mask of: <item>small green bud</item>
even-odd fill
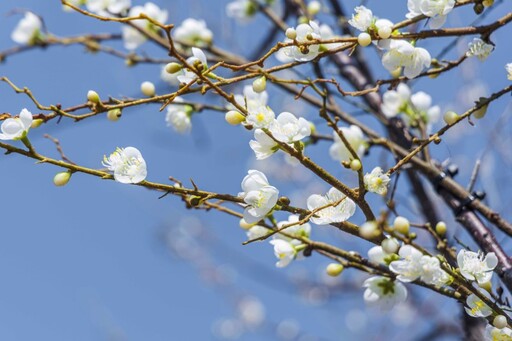
[[[296,38],[297,34],[295,29],[291,27],[286,30],[285,34],[288,39],[294,40]]]
[[[122,114],[122,113],[121,109],[117,108],[113,109],[112,109],[107,112],[107,119],[111,121],[118,121]]]
[[[505,316],[501,315],[498,315],[494,318],[493,323],[494,327],[499,328],[497,329],[502,329],[506,327],[507,327],[507,320]]]
[[[436,233],[441,236],[443,236],[445,235],[447,230],[447,226],[445,222],[441,221],[437,223],[435,227]]]
[[[172,63],[168,63],[165,67],[165,71],[170,74],[173,74],[178,72],[182,69],[182,65],[179,65],[181,64],[174,62],[170,62]]]
[[[481,107],[472,113],[472,116],[477,119],[481,119],[482,118],[486,115],[488,106],[488,104],[485,104],[485,105]]]
[[[43,122],[44,124],[44,120],[42,119],[34,119],[31,125],[31,129],[32,127],[33,129],[38,127],[42,125]]]
[[[314,16],[320,12],[321,8],[321,4],[319,1],[313,0],[315,1],[311,1],[307,6],[307,11],[310,16]]]
[[[97,92],[93,91],[94,90],[89,90],[87,94],[87,100],[93,103],[97,103],[96,104],[100,103],[100,98]]]
[[[235,126],[245,121],[245,117],[239,112],[235,110],[229,110],[225,115],[225,120],[230,124]]]
[[[326,268],[326,272],[329,276],[336,277],[340,275],[344,269],[344,266],[338,263],[330,263]]]
[[[262,76],[253,81],[252,87],[255,93],[260,93],[266,90],[266,77],[264,76]]]
[[[63,171],[65,172],[60,172],[55,175],[53,179],[55,186],[62,186],[66,185],[69,181],[71,176],[71,173],[68,171]]]
[[[455,123],[459,119],[459,115],[453,111],[447,111],[444,115],[444,117],[443,117],[446,124],[451,125]]]
[[[409,233],[409,230],[410,224],[409,220],[404,217],[400,216],[397,216],[394,221],[394,225],[393,223],[394,228],[397,232],[402,234],[405,235]]]
[[[350,168],[354,171],[358,171],[362,168],[362,164],[361,164],[360,160],[356,159],[353,159],[350,163]]]

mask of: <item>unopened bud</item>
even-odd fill
[[[100,98],[97,92],[93,91],[94,90],[89,90],[87,94],[87,100],[93,103],[97,103],[96,104],[100,102]]]
[[[225,115],[225,119],[229,124],[234,125],[238,125],[244,121],[245,121],[245,117],[239,112],[235,110],[230,110],[232,111],[228,111]]]
[[[494,0],[485,0],[481,3],[486,7],[489,7],[493,5],[494,4]]]
[[[264,76],[262,76],[253,81],[252,87],[255,93],[260,93],[266,90],[266,77]]]
[[[472,114],[474,118],[479,119],[483,118],[486,114],[487,112],[488,104],[485,104],[485,105],[481,107],[475,111],[474,110],[473,114]]]
[[[174,62],[170,62],[172,63],[168,63],[165,67],[165,71],[170,74],[173,74],[178,72],[182,69],[182,65],[179,65],[181,64]]]
[[[354,171],[358,171],[362,168],[362,164],[361,164],[360,160],[356,159],[353,159],[350,163],[350,168]]]
[[[363,32],[359,34],[357,39],[359,44],[360,45],[364,47],[370,45],[372,40],[370,35],[368,33],[364,32]]]
[[[335,277],[340,275],[344,269],[344,266],[338,263],[330,263],[326,268],[326,273],[330,276]]]
[[[404,217],[400,216],[397,216],[394,221],[394,225],[393,223],[394,228],[397,232],[402,234],[404,235],[408,234],[409,230],[410,224],[409,220]]]
[[[459,119],[459,115],[453,111],[447,111],[444,115],[444,117],[443,117],[446,124],[451,125],[455,123]]]
[[[379,236],[380,232],[378,228],[377,223],[374,221],[369,221],[364,223],[364,224],[360,226],[359,231],[360,236],[361,236],[366,239],[371,239],[376,237]]]
[[[107,112],[107,119],[111,121],[118,121],[122,114],[122,113],[121,109],[117,108],[113,109],[112,109]]]
[[[296,30],[295,29],[290,27],[286,30],[285,34],[288,39],[294,40],[297,36]]]
[[[378,33],[379,37],[383,39],[387,39],[391,36],[392,30],[393,29],[389,26],[384,26],[378,29]]]
[[[441,221],[437,223],[435,227],[436,233],[441,236],[443,236],[445,235],[447,230],[447,226],[445,222]]]
[[[66,185],[69,181],[71,176],[71,173],[68,171],[63,171],[65,172],[60,172],[55,175],[53,179],[55,186],[62,186]]]
[[[494,327],[499,328],[497,329],[502,329],[506,327],[507,327],[507,320],[505,316],[503,315],[498,315],[494,318],[493,323]]]
[[[33,129],[38,127],[42,125],[41,124],[45,121],[42,119],[34,119],[31,125],[31,129],[32,127]]]
[[[318,1],[311,1],[307,6],[307,11],[310,16],[313,16],[319,13],[321,9],[321,3]]]
[[[396,253],[398,250],[400,246],[398,242],[395,238],[388,238],[384,240],[383,240],[381,244],[382,250],[389,254]]]
[[[142,83],[140,88],[142,93],[146,96],[151,97],[153,97],[155,94],[155,87],[153,83],[148,81],[146,81]]]

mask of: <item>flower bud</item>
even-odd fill
[[[383,250],[384,251],[389,254],[396,253],[398,250],[400,246],[398,242],[395,238],[386,238],[386,239],[382,241],[381,246]]]
[[[481,119],[482,118],[486,115],[488,106],[488,104],[486,104],[472,113],[472,116],[477,119]]]
[[[113,109],[112,109],[107,112],[107,119],[111,121],[118,121],[122,114],[122,113],[121,109],[117,108]]]
[[[100,98],[97,92],[93,91],[94,90],[89,90],[87,94],[87,100],[93,103],[97,103],[96,104],[100,102]]]
[[[330,263],[326,268],[326,273],[330,276],[335,277],[340,275],[344,269],[344,266],[338,263]]]
[[[168,63],[165,67],[165,71],[170,74],[173,74],[178,72],[182,69],[182,65],[179,65],[181,64],[174,62],[170,62],[172,63]]]
[[[288,39],[294,40],[296,38],[297,34],[295,29],[291,27],[286,30],[285,34]]]
[[[503,329],[503,328],[507,327],[507,320],[505,316],[501,315],[498,315],[494,318],[493,323],[494,327],[495,327],[499,329]]]
[[[262,76],[253,81],[252,87],[255,93],[260,93],[266,90],[266,77],[264,76]]]
[[[42,125],[41,124],[45,121],[42,119],[34,119],[31,125],[31,129],[32,127],[33,129],[38,127]]]
[[[148,81],[146,81],[142,83],[140,88],[142,93],[146,96],[151,97],[153,97],[155,94],[155,87],[153,83]]]
[[[443,117],[446,124],[451,125],[455,123],[459,118],[459,115],[453,111],[447,111],[444,115],[444,117]]]
[[[391,36],[392,30],[392,28],[388,26],[385,26],[378,29],[378,33],[379,37],[383,39],[387,39]]]
[[[368,33],[364,32],[363,32],[359,34],[357,40],[359,44],[360,45],[364,47],[370,45],[372,40],[370,35]]]
[[[436,233],[441,236],[443,236],[445,235],[447,230],[447,226],[445,222],[441,221],[437,223],[435,227]]]
[[[233,125],[237,125],[245,121],[245,117],[239,112],[235,110],[229,110],[225,115],[225,119],[229,124]]]
[[[310,16],[313,16],[319,13],[321,9],[321,4],[319,1],[313,0],[315,1],[311,1],[307,6],[307,11]]]
[[[356,159],[353,159],[350,163],[350,168],[354,171],[358,171],[362,168],[362,164],[361,164],[360,160]]]
[[[378,236],[380,233],[376,222],[374,221],[368,221],[366,222],[360,226],[359,231],[360,236],[361,236],[366,239],[371,239]]]
[[[71,173],[68,171],[63,171],[65,172],[60,172],[55,175],[53,179],[55,186],[62,186],[66,185],[69,181],[71,176]]]
[[[394,221],[394,225],[393,223],[394,228],[397,232],[402,234],[405,235],[409,233],[409,229],[410,225],[409,220],[404,217],[400,216],[397,216]]]
[[[493,5],[494,4],[494,0],[485,0],[481,3],[486,7],[489,7]]]

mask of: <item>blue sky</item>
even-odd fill
[[[344,337],[362,337],[361,330],[351,330],[350,325],[365,318],[361,289],[328,295],[315,283],[324,281],[321,270],[329,262],[316,256],[283,270],[275,268],[272,248],[265,243],[242,246],[245,236],[237,221],[219,214],[185,210],[181,201],[171,196],[158,200],[159,193],[75,173],[67,186],[58,189],[51,183],[57,167],[39,164],[18,155],[1,155],[0,162],[2,224],[0,230],[0,340],[213,340],[220,323],[235,316],[236,298],[257,296],[265,307],[268,324],[258,331],[242,334],[242,340],[277,339],[273,327],[284,320],[299,322],[302,335],[317,335],[322,340],[340,340]],[[103,155],[112,152],[116,147],[135,146],[140,149],[148,165],[148,180],[163,182],[170,176],[186,181],[191,178],[203,189],[236,194],[240,191],[240,181],[256,162],[248,145],[250,133],[239,127],[227,126],[219,112],[205,112],[194,118],[192,135],[179,136],[165,126],[164,113],[160,113],[156,104],[124,111],[121,121],[114,123],[100,116],[77,123],[64,120],[59,124],[53,121],[29,132],[32,142],[41,153],[58,158],[53,144],[41,135],[48,133],[60,140],[67,156],[79,164],[100,168]],[[8,58],[0,67],[0,76],[7,76],[19,86],[29,86],[41,103],[70,105],[84,102],[87,91],[94,88],[101,96],[138,96],[140,82],[147,80],[156,82],[161,93],[172,90],[159,81],[159,67],[147,65],[127,68],[122,60],[108,56],[85,53],[82,47],[74,46],[31,51]],[[453,96],[471,90],[471,84],[492,92],[508,85],[503,65],[511,61],[507,43],[512,33],[509,26],[492,36],[498,47],[485,64],[470,60],[463,72],[455,71],[438,81],[420,80],[414,89],[428,91],[444,109],[464,109],[463,98]],[[267,24],[263,17],[239,29],[224,13],[224,1],[154,1],[160,6],[169,10],[169,22],[178,23],[187,17],[204,18],[221,46],[242,54],[252,50]],[[51,32],[62,37],[87,32],[120,32],[119,24],[101,23],[74,13],[63,13],[59,1],[20,0],[0,2],[0,50],[13,46],[9,36],[21,15],[2,16],[15,7],[29,9],[43,16]],[[510,111],[510,99],[499,100],[491,112],[495,118],[478,126],[479,142],[463,144],[457,138],[468,138],[467,127],[454,132],[435,152],[440,159],[460,153],[461,177],[469,177],[474,159],[484,148],[499,116]],[[297,172],[292,182],[274,178],[278,172],[274,171],[271,180],[286,194],[304,198],[315,190],[324,191],[328,187],[315,183],[306,172]],[[1,112],[17,113],[25,106],[34,113],[39,112],[25,96],[15,94],[4,84],[0,84]],[[186,261],[171,253],[167,243],[169,239],[203,243],[199,248],[206,256]],[[367,4],[380,16],[399,22],[407,11],[405,1],[396,1],[396,6],[386,6],[370,0]],[[309,108],[297,106],[293,99],[271,89],[271,103],[277,112],[293,109],[307,117],[314,115]],[[318,229],[312,234],[341,246],[366,249],[369,245],[352,245],[350,239],[330,231]],[[334,170],[336,166],[328,157],[327,145],[311,149],[318,161]],[[447,25],[458,26],[467,22],[470,11],[455,12]],[[489,198],[501,210],[510,200],[510,195],[500,194]],[[369,52],[369,59],[378,76],[386,76],[375,53]],[[499,155],[492,158],[493,170],[508,164]],[[141,49],[165,57],[164,52],[146,43]],[[504,15],[507,5],[501,5],[486,21]],[[344,278],[349,282],[360,281],[364,276],[349,274]],[[217,98],[207,96],[199,101],[220,104]],[[382,321],[380,313],[370,312],[367,318]],[[373,165],[380,161],[378,153],[373,153],[369,162]],[[426,42],[424,46],[435,52],[438,48],[434,42]],[[427,306],[426,297],[419,295],[415,301]],[[201,227],[192,228],[197,224],[189,215],[198,216]],[[346,9],[353,8],[358,2],[347,1]],[[347,177],[345,171],[335,170],[336,176]],[[509,170],[505,168],[499,175],[507,178]],[[508,123],[503,129],[506,134],[511,127]],[[442,300],[442,306],[454,307]]]

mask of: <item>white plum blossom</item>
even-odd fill
[[[205,70],[208,68],[206,54],[200,49],[192,46],[192,55],[187,59],[187,63],[193,67],[198,67],[203,69],[201,70]],[[187,84],[191,82],[197,78],[197,74],[188,69],[182,69],[183,73],[177,76],[178,81],[183,84]]]
[[[466,303],[467,307],[464,307],[467,314],[473,317],[485,317],[490,316],[493,312],[491,308],[476,295],[471,293],[466,299]],[[479,292],[486,297],[490,299],[491,298],[488,292],[482,289],[479,289]]]
[[[278,229],[282,229],[286,225],[296,224],[291,226],[284,228],[283,232],[294,236],[301,237],[309,237],[311,232],[311,226],[309,223],[299,224],[298,223],[300,219],[298,215],[290,215],[287,221],[280,221],[277,225]],[[274,239],[281,239],[289,241],[292,245],[297,246],[303,243],[300,240],[288,237],[281,234],[276,234]]]
[[[171,127],[177,132],[183,134],[189,133],[192,127],[191,118],[192,108],[188,105],[176,104],[184,101],[181,97],[176,97],[171,104],[168,105],[167,110],[166,116],[165,121],[166,119],[167,126]]]
[[[246,118],[246,124],[251,126],[255,128],[269,128],[269,127],[275,119],[275,115],[270,107],[261,105],[262,106],[255,107],[248,111]]]
[[[411,282],[417,279],[421,276],[422,272],[421,263],[421,259],[423,255],[420,251],[413,247],[409,245],[403,245],[399,251],[399,256],[403,259],[391,262],[389,265],[390,270],[398,274],[397,279],[403,282]]]
[[[335,35],[332,29],[329,25],[325,24],[320,24],[319,29],[322,40],[332,39],[335,38],[339,38],[339,36]],[[343,44],[341,43],[330,43],[328,44],[321,44],[321,47],[324,47],[329,50],[334,49],[341,46]]]
[[[289,57],[297,61],[309,61],[317,57],[319,53],[320,44],[300,45],[300,43],[305,43],[310,42],[316,39],[320,39],[322,38],[318,24],[313,21],[310,21],[309,24],[304,23],[297,26],[295,30],[296,32],[296,36],[295,40],[299,43],[299,47],[294,45],[285,47],[283,49],[284,54]],[[291,42],[294,40],[286,39],[285,42]]]
[[[139,150],[134,147],[127,147],[125,148],[118,148],[108,157],[104,156],[102,164],[114,173],[114,179],[119,182],[124,183],[140,183],[147,177],[147,171],[146,164]]]
[[[31,126],[33,121],[33,117],[31,113],[26,109],[22,109],[18,117],[13,118],[9,118],[3,121],[1,126],[0,140],[20,140],[26,136]]]
[[[243,217],[248,224],[256,223],[265,217],[273,208],[277,202],[279,191],[273,186],[269,185],[267,178],[262,172],[255,170],[249,170],[247,176],[242,181],[241,185],[243,192],[239,193],[239,197],[243,198],[244,202],[248,205],[245,209]]]
[[[491,281],[493,270],[498,265],[498,260],[494,252],[491,252],[486,255],[480,252],[477,253],[463,249],[461,249],[457,256],[457,263],[460,269],[461,274],[468,280],[476,280],[480,284],[481,284]]]
[[[226,5],[226,13],[228,17],[233,18],[237,20],[242,23],[246,22],[253,18],[256,13],[257,13],[258,9],[254,2],[250,0],[236,0],[231,2]]]
[[[388,186],[390,179],[388,175],[384,173],[381,167],[376,167],[369,173],[365,174],[364,179],[364,184],[367,191],[378,194],[384,196],[387,194]]]
[[[484,338],[485,336],[485,341],[512,341],[512,329],[511,329],[507,327],[500,329],[489,324],[486,326]]]
[[[281,239],[274,239],[269,242],[274,248],[274,254],[278,260],[276,263],[276,267],[280,268],[285,267],[290,264],[292,260],[296,257],[297,252],[294,246],[289,242],[285,240]]]
[[[429,23],[430,28],[435,29],[439,28],[445,23],[447,14],[453,10],[455,4],[455,0],[408,0],[407,5],[408,5],[409,13],[406,14],[406,17],[410,19],[422,14],[430,18]]]
[[[356,206],[354,202],[344,194],[335,188],[333,187],[327,192],[325,196],[314,194],[308,197],[307,202],[307,206],[310,211],[318,209],[321,207],[328,206],[318,211],[317,211],[311,219],[312,222],[318,225],[324,225],[332,223],[336,223],[345,221],[351,217],[355,212]]]
[[[509,64],[506,64],[505,68],[507,72],[507,76],[508,80],[512,80],[512,63],[507,63]]]
[[[147,2],[144,6],[135,6],[130,9],[128,16],[132,17],[137,16],[143,13],[147,16],[161,23],[165,23],[168,17],[168,12],[159,8],[158,6],[151,2]],[[123,26],[122,32],[123,36],[124,45],[126,49],[131,50],[135,49],[147,40],[146,36],[145,36],[133,27],[127,26]],[[155,33],[160,29],[148,20],[142,19],[130,21],[138,27],[146,31]]]
[[[395,90],[389,90],[384,93],[382,99],[382,104],[381,109],[384,114],[388,117],[392,117],[396,116],[399,112],[404,112],[409,104],[410,100],[411,92],[410,88],[404,83],[400,83]]]
[[[240,106],[244,107],[249,111],[253,110],[262,106],[266,106],[268,99],[268,93],[265,91],[258,93],[254,91],[252,85],[246,85],[243,89],[243,94],[235,94],[235,100]],[[237,110],[232,104],[228,104],[228,109]]]
[[[424,282],[428,284],[432,284],[437,286],[441,286],[447,283],[450,279],[449,275],[440,267],[440,262],[438,258],[425,255],[411,245],[405,245],[400,248],[399,255],[403,259],[394,261],[389,264],[389,269],[399,275],[396,278],[403,282],[412,282],[419,278]]]
[[[368,306],[377,307],[384,311],[389,311],[397,304],[405,301],[407,297],[407,289],[403,284],[397,281],[393,281],[392,279],[380,276],[376,276],[365,280],[363,285],[366,289],[364,293],[364,298],[365,302]]]
[[[276,140],[286,143],[290,144],[303,139],[311,134],[311,126],[309,122],[302,117],[298,118],[291,113],[287,112],[282,112],[277,118],[270,123],[269,130],[272,134]]]
[[[86,1],[82,1],[86,3],[86,7],[89,11],[99,15],[109,17],[113,15],[118,15],[126,11],[130,8],[131,4],[131,0],[88,0]]]
[[[213,36],[212,31],[208,29],[205,20],[197,20],[192,18],[188,18],[183,21],[181,25],[175,28],[173,31],[174,38],[177,42],[191,46],[204,47],[208,46],[212,42]]]
[[[369,249],[367,254],[369,260],[375,263],[386,265],[387,265],[391,258],[389,257],[393,255],[392,253],[388,253],[381,247],[383,246],[375,246]]]
[[[364,6],[358,6],[354,8],[355,14],[352,14],[352,18],[348,21],[350,25],[359,30],[363,32],[367,31],[373,23],[374,19],[372,11]]]
[[[400,67],[404,67],[404,75],[410,79],[417,77],[422,72],[425,67],[429,67],[431,63],[431,57],[429,53],[426,49],[416,47],[407,41],[403,40],[392,40],[389,45],[389,50],[382,56],[382,64],[390,73]]]
[[[267,158],[276,152],[279,148],[277,143],[261,129],[256,129],[254,132],[254,136],[255,140],[250,140],[249,144],[251,148],[254,152],[257,160],[262,160]]]
[[[362,156],[366,149],[367,144],[362,131],[358,126],[352,125],[349,127],[343,127],[339,128],[339,129],[352,148],[357,154],[358,156]],[[330,147],[329,151],[331,158],[340,162],[344,161],[348,161],[353,158],[350,152],[344,143],[341,139],[336,132],[333,132],[334,142]]]
[[[18,23],[11,35],[11,39],[15,42],[21,44],[32,45],[36,43],[41,36],[42,22],[40,17],[31,12],[26,11],[22,19]]]
[[[483,39],[478,38],[474,38],[473,41],[468,44],[468,51],[466,52],[466,56],[469,57],[475,56],[481,61],[485,61],[494,48],[493,45],[487,43],[482,40]]]
[[[427,130],[429,130],[430,125],[438,121],[440,117],[441,111],[440,106],[432,106],[432,99],[430,95],[422,91],[412,94],[410,89],[405,83],[400,83],[395,90],[390,90],[384,93],[381,109],[384,114],[388,117],[393,117],[401,113],[406,124],[417,126],[416,122],[420,119],[427,124]]]
[[[256,226],[252,226],[246,233],[249,240],[251,240],[263,237],[270,233],[271,231],[265,227],[258,225],[254,225]]]

